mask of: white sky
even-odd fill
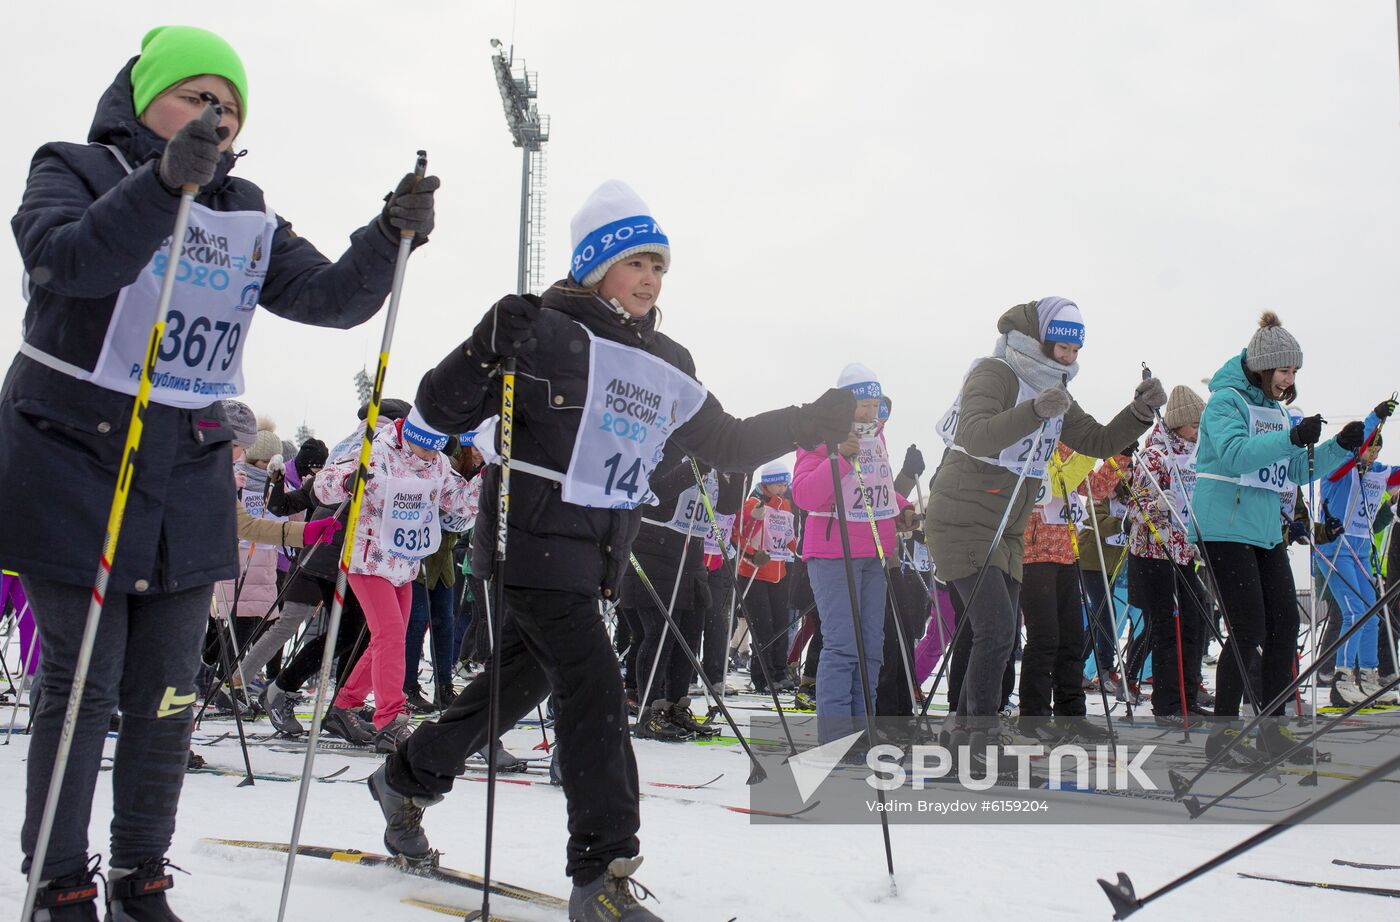
[[[1306,350],[1299,405],[1340,425],[1400,387],[1391,361],[1400,223],[1400,93],[1394,5],[1387,2],[1025,2],[813,3],[307,2],[194,5],[125,0],[5,5],[0,82],[6,89],[6,143],[0,150],[0,192],[10,214],[19,202],[32,151],[48,139],[84,140],[96,101],[150,26],[176,20],[217,30],[241,52],[250,76],[250,114],[239,173],[264,187],[270,203],[331,257],[425,146],[443,183],[434,238],[412,260],[386,390],[410,400],[422,372],[463,339],[488,305],[515,285],[520,158],[504,126],[487,40],[501,37],[540,75],[540,110],[550,115],[548,253],[556,278],[568,267],[568,218],[598,181],[617,176],[635,185],[671,236],[675,260],[662,299],[666,330],[694,352],[701,379],[738,415],[816,398],[849,360],[874,366],[897,403],[889,440],[896,458],[912,440],[937,464],[935,426],[972,358],[987,353],[1005,307],[1053,293],[1079,301],[1089,329],[1075,396],[1103,419],[1127,402],[1144,360],[1167,382],[1197,385],[1247,342],[1261,308],[1275,309]],[[356,403],[351,375],[375,360],[382,318],[345,333],[293,325],[261,312],[247,351],[248,402],[289,437],[303,418],[330,444],[348,430]],[[0,246],[1,303],[0,353],[14,354],[22,315],[17,252]]]

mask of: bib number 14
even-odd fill
[[[615,453],[603,462],[608,472],[604,490],[605,494],[612,495],[616,489],[627,494],[628,501],[633,501],[639,489],[638,479],[641,475],[642,469],[642,462],[640,458],[635,458],[630,465],[619,473],[623,458],[622,453]]]

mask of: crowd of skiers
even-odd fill
[[[569,272],[542,295],[504,295],[422,380],[413,399],[361,406],[361,427],[332,448],[311,437],[293,446],[237,399],[254,306],[309,325],[349,328],[372,318],[390,292],[399,245],[421,247],[433,229],[435,176],[406,175],[334,262],[293,231],[251,182],[230,175],[249,99],[241,60],[219,36],[186,26],[153,29],[102,97],[86,144],[48,143],[37,153],[13,227],[28,276],[24,337],[0,396],[0,561],[10,570],[0,595],[33,616],[39,653],[22,845],[36,887],[32,920],[96,920],[98,898],[86,835],[105,736],[119,714],[106,906],[111,920],[175,922],[167,857],[194,718],[205,700],[243,715],[263,711],[280,734],[304,734],[295,706],[316,682],[326,643],[336,644],[327,732],[389,755],[368,785],[386,820],[385,844],[405,860],[432,860],[424,819],[476,752],[510,767],[492,734],[548,703],[557,742],[554,775],[568,799],[571,918],[649,920],[631,881],[640,862],[638,780],[631,736],[671,742],[718,732],[691,694],[763,693],[777,706],[815,709],[822,742],[864,729],[868,714],[906,717],[928,706],[927,678],[947,672],[948,739],[978,745],[1010,738],[1019,713],[1056,739],[1104,740],[1107,732],[1087,719],[1086,687],[1135,699],[1150,655],[1153,715],[1167,723],[1272,700],[1295,676],[1300,623],[1288,547],[1312,543],[1317,595],[1338,634],[1370,612],[1385,551],[1374,542],[1400,474],[1376,462],[1392,400],[1323,441],[1321,417],[1290,414],[1304,352],[1272,312],[1210,381],[1208,399],[1150,376],[1124,384],[1126,403],[1101,424],[1071,396],[1087,326],[1077,303],[1046,296],[1002,313],[991,355],[974,359],[938,428],[946,446],[932,475],[914,445],[896,463],[885,436],[895,403],[872,367],[849,363],[814,401],[736,419],[699,380],[690,352],[658,328],[671,243],[645,202],[623,182],[604,182],[573,216]],[[1337,651],[1332,700],[1357,704],[1395,670],[1393,623],[1372,618]],[[185,189],[197,189],[146,408],[132,416],[167,260],[164,247]],[[345,541],[351,542],[342,620],[335,638],[325,630]],[[90,666],[79,652],[92,600],[103,611]],[[1273,753],[1293,743],[1282,723],[1265,722],[1256,743]],[[1211,639],[1221,642],[1214,701],[1201,676]],[[106,511],[113,493],[129,492],[115,545]],[[86,682],[74,725],[64,727],[69,693]],[[119,473],[139,434],[139,460],[128,483]],[[1231,723],[1211,737],[1217,749],[1240,730]],[[427,646],[432,699],[419,685]]]

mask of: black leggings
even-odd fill
[[[787,602],[789,593],[787,580],[770,583],[754,579],[743,601],[750,620],[752,658],[749,671],[756,692],[766,693],[770,676],[774,683],[781,682],[786,674],[788,646],[786,642],[776,639],[780,634],[786,635],[788,620]]]
[[[1142,603],[1149,628],[1142,633],[1150,637],[1153,666],[1152,710],[1155,715],[1180,715],[1183,699],[1189,705],[1195,702],[1200,679],[1200,661],[1204,635],[1208,630],[1205,620],[1208,616],[1201,606],[1206,604],[1205,591],[1190,568],[1165,559],[1146,558],[1134,555],[1129,559],[1130,575],[1136,596]],[[1184,692],[1180,681],[1184,676]]]
[[[1020,601],[1026,632],[1020,681],[1020,707],[1022,716],[1049,716],[1053,713],[1060,716],[1083,716],[1086,712],[1082,675],[1083,625],[1084,611],[1076,566],[1047,562],[1025,564]]]
[[[1203,544],[1216,578],[1230,635],[1218,659],[1216,716],[1239,716],[1246,680],[1263,707],[1293,681],[1299,620],[1292,573],[1286,547],[1281,543],[1270,550],[1242,543],[1208,541]],[[1237,651],[1246,668],[1243,677],[1238,665]],[[1272,712],[1275,716],[1283,713],[1282,702]]]
[[[661,611],[652,604],[641,608],[623,607],[622,611],[633,637],[626,662],[628,688],[634,688],[639,696],[647,695],[648,681],[652,682],[648,702],[638,702],[645,705],[661,699],[674,703],[687,695],[694,669],[684,652],[679,649]],[[703,614],[691,608],[675,608],[672,616],[693,652],[699,645],[703,623]],[[656,671],[655,679],[650,678],[654,663]]]
[[[368,645],[365,620],[359,604],[347,585],[342,617],[336,642],[335,651],[338,662],[336,675],[341,681],[351,672]],[[284,691],[294,692],[319,672],[326,636],[322,634],[304,644],[288,664],[279,673],[275,684]],[[333,593],[333,586],[322,584],[328,588],[328,594]]]

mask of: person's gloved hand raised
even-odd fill
[[[314,519],[307,522],[304,529],[304,545],[310,547],[323,541],[328,543],[334,540],[335,536],[343,527],[342,523],[332,516]]]
[[[1072,403],[1072,397],[1062,385],[1052,385],[1039,392],[1033,400],[1033,407],[1036,414],[1042,421],[1065,415]]]
[[[440,186],[439,177],[431,175],[418,177],[413,173],[407,173],[395,188],[384,197],[385,204],[379,219],[380,229],[392,240],[397,242],[405,232],[412,232],[416,241],[425,240],[434,228],[435,222],[434,193]]]
[[[1365,442],[1365,425],[1359,421],[1353,421],[1346,424],[1336,436],[1338,446],[1349,452],[1357,452]]]
[[[1388,398],[1377,405],[1374,410],[1375,415],[1381,420],[1384,420],[1393,414],[1399,402],[1393,398]]]
[[[916,445],[910,445],[907,449],[900,474],[916,480],[926,469],[924,457]]]
[[[1294,446],[1303,447],[1316,444],[1320,440],[1323,418],[1319,413],[1302,420],[1290,430],[1290,441]]]
[[[211,182],[217,170],[221,155],[219,145],[229,134],[227,127],[212,125],[201,117],[190,120],[168,140],[159,162],[157,174],[162,185],[173,194],[179,194],[186,185],[201,187]]]
[[[833,387],[812,403],[802,405],[798,410],[794,434],[796,444],[811,451],[823,443],[833,447],[844,441],[850,432],[855,415],[856,401],[854,394],[847,388]]]
[[[511,294],[500,299],[484,316],[474,330],[469,342],[471,352],[483,362],[491,363],[508,357],[531,353],[537,345],[532,326],[540,314],[540,297],[531,294],[521,295]]]
[[[1132,407],[1135,416],[1144,423],[1153,421],[1155,411],[1166,404],[1168,398],[1163,386],[1159,379],[1151,377],[1140,382],[1135,389]]]

